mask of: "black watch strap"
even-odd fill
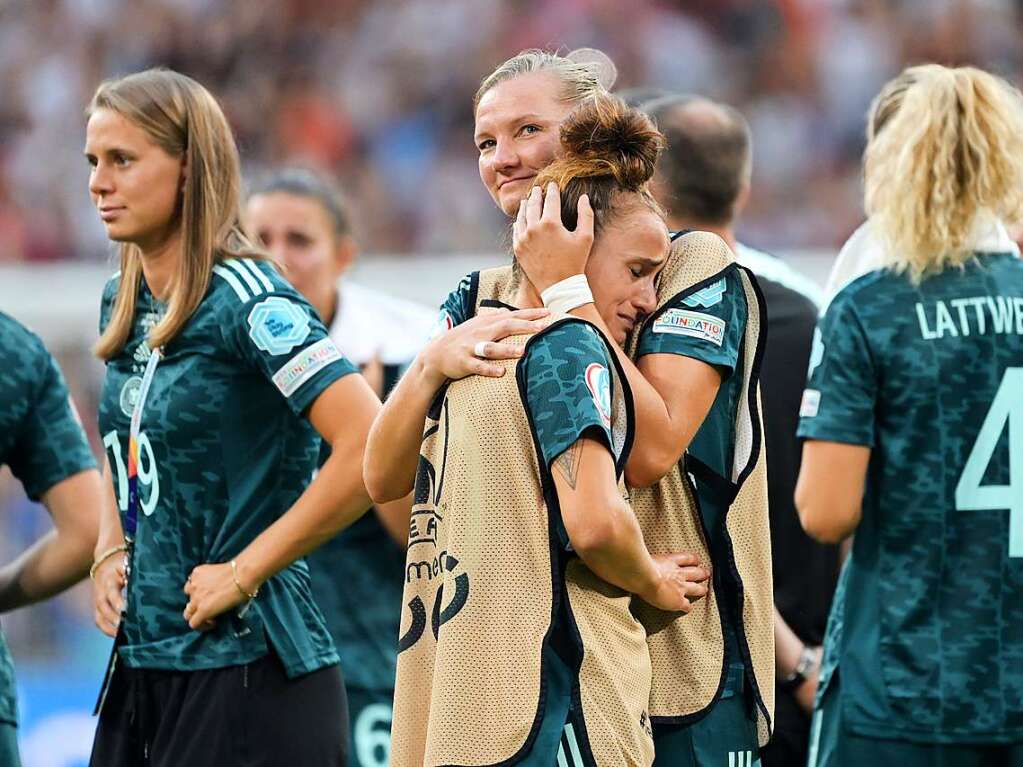
[[[806,676],[816,664],[816,654],[810,647],[804,646],[796,666],[794,670],[787,676],[779,680],[778,685],[781,690],[788,692],[796,691],[806,680]]]

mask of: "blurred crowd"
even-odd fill
[[[418,253],[494,250],[504,223],[476,178],[470,102],[480,79],[498,63],[524,47],[597,47],[608,53],[620,67],[617,88],[647,86],[704,94],[738,105],[751,120],[756,144],[753,199],[739,235],[763,248],[834,247],[852,230],[861,215],[859,173],[864,111],[880,84],[910,62],[977,63],[1018,82],[1023,74],[1023,2],[1014,0],[587,0],[0,0],[0,261],[97,260],[109,251],[86,192],[82,110],[99,80],[154,65],[166,65],[197,77],[221,98],[236,131],[248,176],[283,161],[297,161],[336,173],[350,197],[363,246],[371,252]]]

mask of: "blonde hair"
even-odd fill
[[[974,67],[949,68],[932,64],[909,68],[885,86],[872,104],[868,121],[868,143],[864,157],[865,208],[886,248],[887,265],[898,273],[907,272],[915,283],[928,274],[964,264],[971,258],[970,236],[981,215],[992,215],[1010,224],[1023,216],[1023,96],[1002,79]]]
[[[550,72],[556,76],[562,85],[560,97],[563,101],[571,103],[579,102],[588,97],[607,93],[617,77],[617,69],[609,57],[600,51],[592,48],[584,48],[575,50],[563,56],[554,52],[537,49],[528,49],[505,61],[482,80],[473,100],[474,114],[484,94],[499,84],[525,74],[543,71]]]
[[[201,84],[186,76],[167,69],[152,69],[101,83],[86,110],[87,119],[100,109],[109,109],[141,128],[155,144],[172,156],[184,158],[185,174],[180,206],[176,214],[182,230],[182,257],[171,283],[166,314],[151,330],[147,341],[152,348],[163,346],[175,338],[200,304],[208,288],[214,265],[220,260],[233,257],[267,258],[252,241],[241,224],[240,192],[241,184],[239,156],[231,130],[218,102]],[[142,256],[138,245],[123,242],[120,247],[121,276],[110,320],[93,351],[107,361],[118,354],[127,342],[134,322],[136,303],[142,277]]]

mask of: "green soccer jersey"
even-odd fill
[[[742,376],[735,373],[743,352],[748,310],[745,292],[736,267],[732,265],[707,285],[699,285],[674,297],[642,327],[637,347],[636,359],[648,354],[673,354],[692,358],[714,366],[722,374],[722,382],[712,406],[689,446],[688,453],[723,480],[731,481],[736,429],[735,416],[743,385]],[[695,474],[694,482],[701,519],[712,560],[714,587],[719,596],[722,617],[729,629],[724,634],[729,665],[740,667],[744,657],[737,635],[741,587],[731,566],[731,545],[725,522],[729,501],[721,496],[703,474]],[[726,680],[742,679],[742,673],[730,673]],[[726,685],[725,694],[737,692]]]
[[[271,645],[292,677],[338,662],[320,611],[311,598],[307,565],[301,559],[266,581],[251,608],[221,615],[213,631],[192,631],[181,616],[188,599],[182,589],[191,570],[199,564],[228,562],[291,506],[305,489],[316,465],[320,438],[303,415],[325,388],[355,370],[333,344],[311,306],[266,262],[233,259],[217,264],[206,296],[178,336],[164,349],[141,409],[138,474],[140,507],[120,654],[129,667],[194,670],[245,664],[265,655]],[[143,372],[151,353],[145,337],[165,310],[142,281],[138,294],[134,326],[122,351],[109,361],[98,415],[123,520],[128,510],[127,454],[131,413],[138,402]],[[108,323],[120,277],[113,278],[104,290],[100,328]]]
[[[55,361],[38,337],[12,318],[0,311],[0,465],[7,465],[23,485],[27,496],[38,501],[43,494],[61,481],[96,465],[62,375]],[[0,632],[0,723],[16,724],[16,702],[12,664],[3,637]]]
[[[882,269],[857,279],[838,294],[820,322],[801,411],[800,437],[871,447],[861,519],[855,534],[852,554],[834,602],[827,657],[839,670],[843,721],[856,735],[949,743],[1017,741],[1023,739],[1023,271],[1023,264],[1013,253],[981,253],[963,269],[949,269],[913,285],[908,278]]]

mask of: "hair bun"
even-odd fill
[[[605,90],[610,91],[617,79],[618,74],[617,67],[608,55],[597,49],[588,47],[576,49],[566,54],[564,58],[575,63],[587,65],[592,68],[599,82]]]
[[[560,128],[565,161],[578,160],[588,166],[587,171],[578,175],[612,175],[619,186],[626,190],[636,191],[652,177],[659,154],[665,148],[665,140],[647,115],[640,110],[628,107],[622,100],[612,95],[592,97],[571,114]]]

